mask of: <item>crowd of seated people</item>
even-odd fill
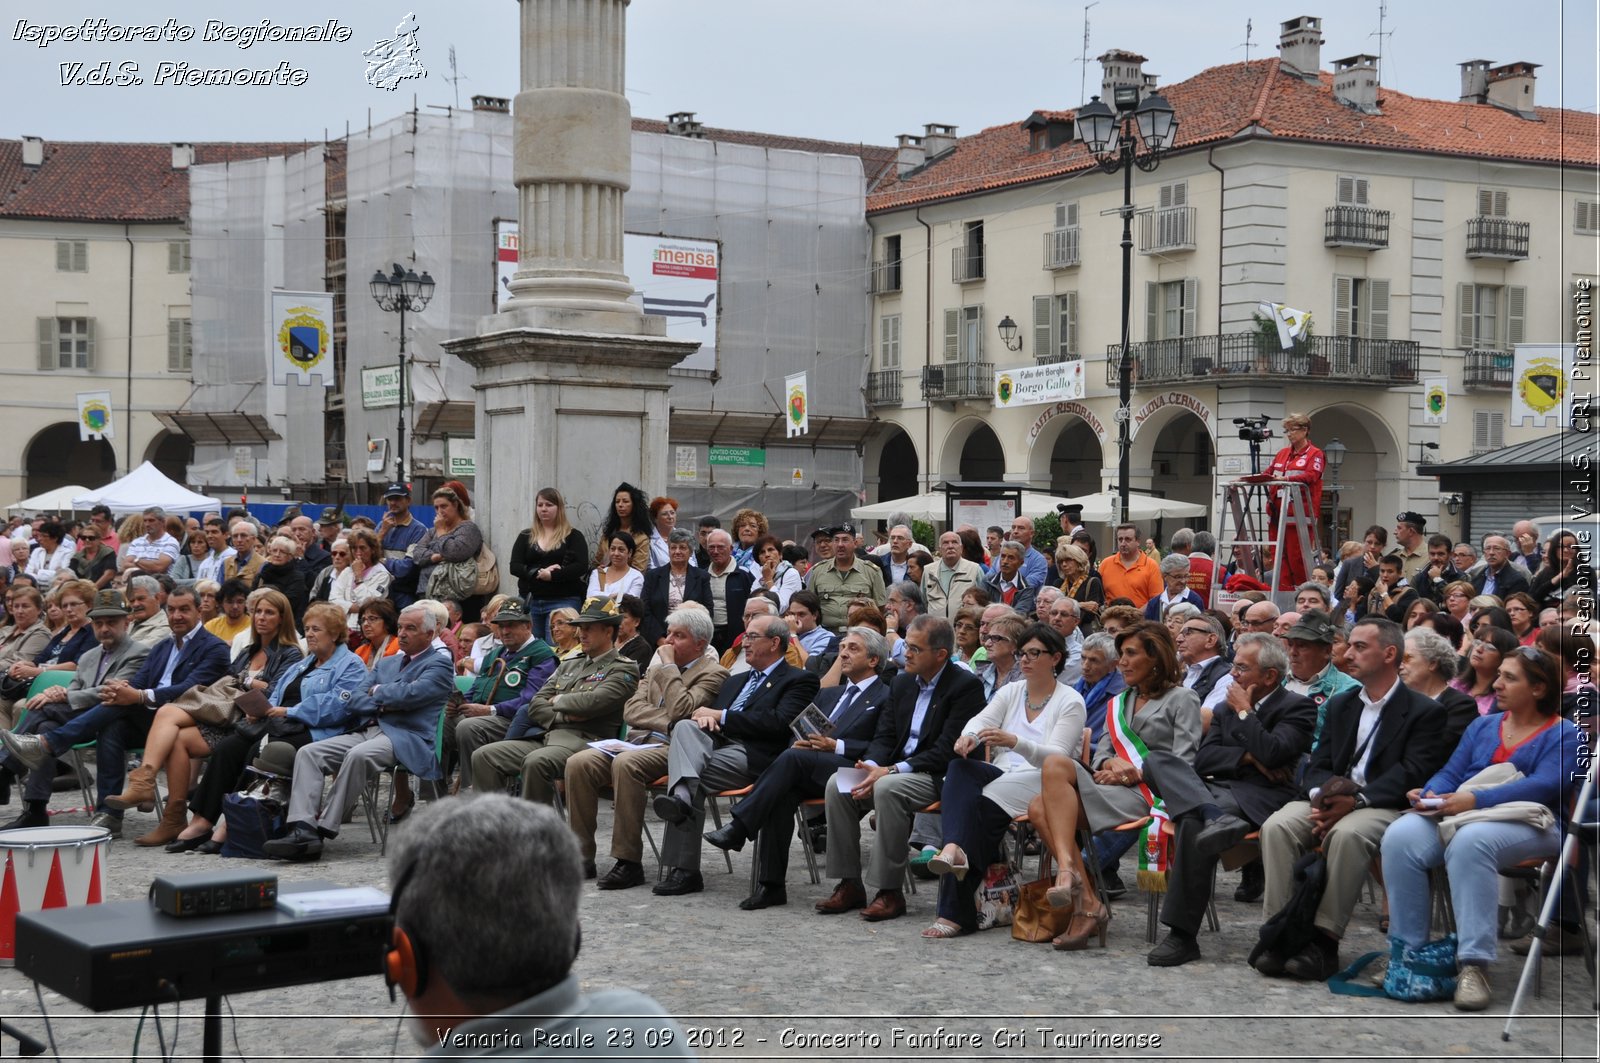
[[[0,802],[22,787],[19,827],[42,825],[57,761],[78,741],[99,743],[95,823],[118,835],[130,811],[159,816],[136,844],[216,854],[228,835],[222,800],[260,770],[283,777],[289,828],[265,852],[285,860],[321,859],[373,778],[394,771],[393,824],[410,814],[415,791],[507,790],[566,811],[587,876],[607,891],[647,885],[641,838],[648,814],[663,822],[658,897],[700,892],[703,844],[732,853],[755,843],[751,911],[786,904],[793,837],[823,853],[832,889],[815,911],[882,922],[908,914],[907,874],[939,878],[922,936],[942,940],[978,930],[977,888],[987,868],[1026,845],[1054,864],[1045,900],[1062,914],[1056,949],[1103,946],[1127,883],[1164,893],[1152,966],[1202,960],[1199,931],[1223,854],[1244,857],[1236,901],[1261,902],[1264,921],[1290,903],[1296,859],[1317,848],[1328,870],[1310,941],[1288,955],[1268,949],[1252,959],[1262,974],[1323,981],[1341,968],[1340,944],[1368,875],[1380,872],[1393,939],[1413,948],[1429,939],[1429,871],[1447,868],[1460,940],[1459,1008],[1488,1007],[1501,868],[1555,854],[1593,720],[1594,572],[1574,533],[1541,534],[1525,521],[1474,546],[1431,535],[1414,512],[1379,528],[1308,565],[1308,579],[1278,602],[1260,591],[1213,595],[1228,570],[1210,533],[1180,529],[1165,556],[1131,523],[1104,530],[1114,549],[1097,561],[1096,534],[1077,524],[1041,550],[1026,516],[1005,527],[948,529],[923,548],[907,520],[891,520],[876,550],[848,523],[787,542],[752,508],[680,528],[677,500],[620,484],[593,543],[572,522],[559,489],[539,490],[531,519],[506,555],[515,585],[492,597],[477,593],[476,562],[486,545],[466,485],[450,480],[432,493],[433,525],[412,518],[408,485],[392,484],[376,527],[330,510],[265,529],[243,509],[186,521],[151,509],[116,527],[108,510],[80,523],[13,521],[0,636]],[[597,867],[599,801],[614,799],[608,869]],[[1577,947],[1582,908],[1567,904],[1552,948]],[[741,791],[722,827],[706,832],[707,805]],[[44,672],[71,673],[57,686],[33,689]],[[120,752],[144,749],[131,773]]]

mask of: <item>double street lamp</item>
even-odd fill
[[[369,290],[380,309],[386,312],[398,312],[400,316],[398,378],[398,419],[395,455],[396,482],[406,483],[404,456],[406,405],[406,329],[405,316],[408,311],[419,312],[430,302],[435,289],[435,283],[428,272],[417,273],[396,263],[391,276],[386,276],[381,270],[376,272],[369,283]]]
[[[1172,106],[1157,93],[1140,100],[1137,86],[1117,86],[1113,93],[1115,111],[1097,96],[1078,109],[1075,120],[1078,137],[1105,173],[1124,172],[1124,201],[1118,212],[1122,219],[1122,283],[1119,382],[1119,406],[1116,416],[1119,428],[1119,507],[1121,520],[1128,520],[1131,470],[1131,407],[1132,365],[1130,347],[1130,323],[1132,280],[1132,175],[1134,167],[1146,172],[1154,171],[1173,142],[1178,124]]]

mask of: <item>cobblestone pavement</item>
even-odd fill
[[[1423,1005],[1333,995],[1323,986],[1263,978],[1244,964],[1261,918],[1259,906],[1233,902],[1234,874],[1221,874],[1217,891],[1221,933],[1202,933],[1204,960],[1171,970],[1145,965],[1145,902],[1136,891],[1115,904],[1107,949],[1071,954],[1013,941],[1003,929],[949,941],[924,941],[918,933],[932,918],[935,883],[922,883],[902,920],[868,925],[853,914],[823,918],[811,910],[833,883],[810,884],[797,843],[790,866],[788,906],[746,913],[735,906],[748,893],[750,848],[733,857],[733,874],[709,845],[704,858],[706,890],[690,897],[654,898],[647,887],[608,893],[585,889],[583,949],[576,968],[586,987],[631,986],[656,996],[690,1034],[702,1059],[1046,1059],[1050,1058],[1377,1059],[1596,1059],[1592,986],[1579,957],[1544,960],[1544,997],[1525,1001],[1510,1043],[1500,1039],[1522,961],[1506,948],[1492,972],[1494,1004],[1490,1012],[1464,1016],[1447,1003]],[[378,976],[234,996],[223,1039],[230,1059],[380,1060],[419,1052]],[[137,1011],[95,1015],[48,990],[43,996],[61,1059],[129,1058],[137,1030],[140,1056],[159,1059],[157,1027]],[[360,813],[316,864],[271,864],[282,879],[387,886],[378,850]],[[215,869],[221,858],[171,855],[120,841],[112,844],[107,900],[142,899],[152,878],[162,871]],[[32,982],[13,969],[0,969],[0,1012],[30,1034],[45,1036]],[[161,1009],[159,1038],[182,1059],[199,1056],[201,1001]],[[1344,950],[1345,961],[1382,946],[1373,906],[1359,905]],[[133,813],[126,826],[129,840],[153,825],[153,817]],[[609,807],[600,820],[602,855],[609,835]],[[56,824],[83,823],[82,815],[63,813]],[[76,795],[57,794],[56,807],[76,803]]]

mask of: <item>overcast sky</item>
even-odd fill
[[[1101,71],[1093,57],[1112,47],[1139,51],[1166,85],[1213,65],[1244,60],[1247,19],[1253,24],[1251,59],[1275,56],[1279,22],[1306,13],[1324,18],[1323,68],[1350,54],[1383,52],[1382,83],[1415,95],[1454,99],[1459,93],[1458,62],[1471,58],[1540,63],[1537,102],[1593,112],[1596,107],[1596,0],[1392,0],[1381,39],[1378,2],[1268,4],[1259,0],[1102,0],[1091,8],[1087,77],[1082,63],[1085,6],[1075,0],[813,0],[805,5],[754,0],[634,0],[629,14],[628,92],[635,116],[656,117],[692,109],[706,125],[881,144],[930,122],[954,122],[963,134],[1022,118],[1035,108],[1072,108],[1097,89]],[[467,104],[472,93],[512,97],[516,92],[518,7],[515,0],[122,0],[6,0],[0,42],[1,136],[35,135],[54,140],[315,140],[417,106]],[[362,51],[389,37],[408,12],[415,12],[424,77],[388,91],[367,85]],[[195,40],[104,44],[57,41],[41,48],[38,29],[99,16],[112,23],[193,27]],[[239,26],[321,24],[331,16],[351,32],[344,43],[202,43],[208,19]],[[155,83],[161,62],[199,67],[304,71],[300,86],[194,87]],[[134,63],[143,85],[62,85],[64,76],[85,79],[104,60],[114,74]],[[452,46],[460,81],[449,81]]]

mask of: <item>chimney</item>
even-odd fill
[[[1488,87],[1488,72],[1493,60],[1481,59],[1473,59],[1458,64],[1461,72],[1461,93],[1458,102],[1486,103]]]
[[[922,143],[927,159],[933,160],[953,148],[956,142],[956,126],[936,123],[929,123],[924,126]]]
[[[1119,110],[1115,93],[1116,88],[1133,88],[1142,100],[1148,87],[1141,65],[1147,61],[1146,57],[1125,50],[1111,49],[1098,58],[1103,70],[1101,99],[1115,110]]]
[[[22,136],[22,165],[36,167],[42,165],[44,157],[44,139],[34,136]]]
[[[701,124],[696,119],[695,112],[677,112],[667,116],[667,134],[694,139],[706,139]]]
[[[1359,54],[1334,61],[1333,94],[1338,102],[1367,114],[1377,114],[1377,57],[1365,54]]]
[[[897,175],[901,176],[923,165],[926,160],[926,152],[922,137],[911,134],[899,134],[898,139],[898,146],[896,164]]]
[[[194,145],[180,142],[172,144],[172,168],[176,170],[186,169],[194,163]]]
[[[1511,62],[1488,70],[1486,100],[1490,104],[1518,113],[1527,118],[1533,118],[1535,114],[1534,89],[1538,64],[1526,62]]]
[[[496,97],[484,95],[472,95],[471,100],[473,111],[482,111],[496,113],[510,113],[511,101],[507,98]]]
[[[1319,80],[1321,46],[1324,42],[1321,33],[1321,17],[1301,16],[1281,23],[1279,51],[1281,64],[1308,81],[1315,82]]]

